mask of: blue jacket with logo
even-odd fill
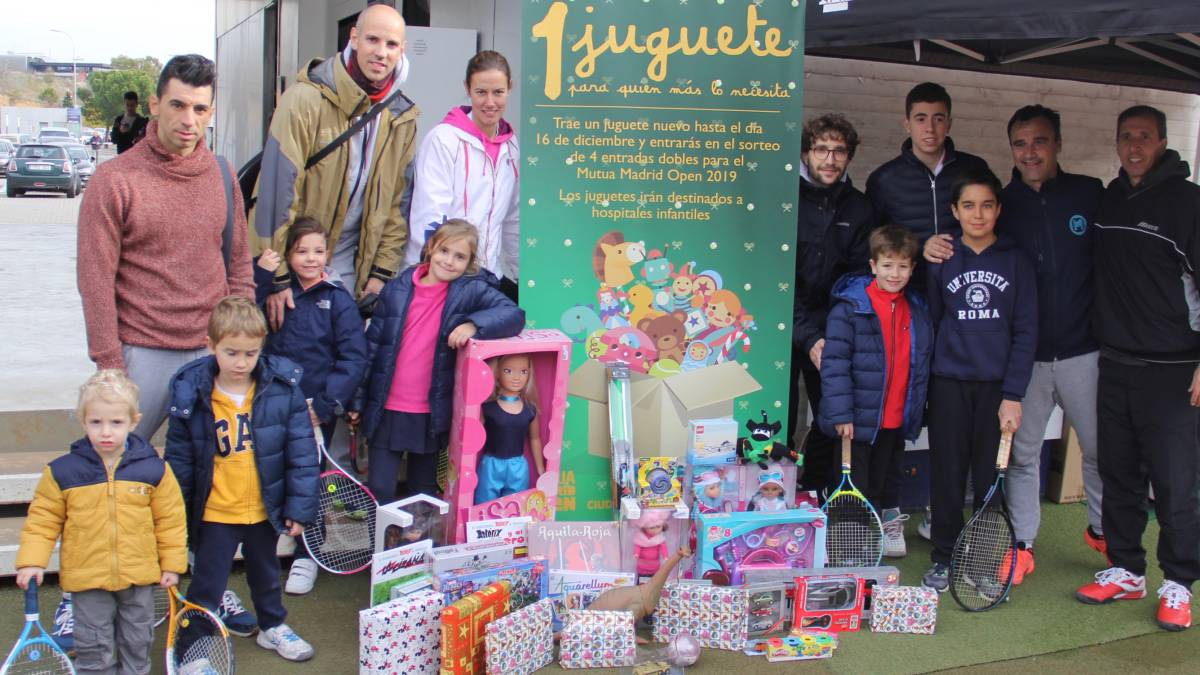
[[[818,420],[823,431],[832,437],[838,436],[834,425],[854,422],[854,439],[873,443],[881,424],[887,380],[889,372],[881,323],[872,305],[866,289],[873,279],[871,275],[850,275],[838,279],[832,291],[833,304],[825,331],[826,341],[821,360],[822,395]],[[905,400],[903,430],[906,439],[915,440],[920,434],[925,404],[933,342],[932,326],[925,300],[910,288],[904,292],[910,308],[910,325],[900,329],[910,331],[910,347],[908,385]]]
[[[1043,183],[1038,192],[1021,181],[1020,173],[1014,168],[1011,181],[1001,194],[1002,211],[997,224],[997,233],[1011,237],[1034,266],[1038,289],[1038,340],[1035,359],[1044,362],[1068,358],[1095,351],[1098,347],[1091,330],[1091,314],[1093,297],[1092,226],[1104,189],[1100,179],[1060,172],[1056,177]]]
[[[1022,401],[1031,375],[1037,341],[1038,319],[1036,280],[1032,265],[1010,237],[1004,236],[978,254],[965,245],[959,235],[953,240],[954,254],[947,262],[929,265],[928,294],[930,313],[936,332],[932,371],[937,376],[969,381],[1000,381],[1004,400]]]
[[[252,405],[251,422],[255,464],[260,478],[261,496],[271,524],[279,533],[285,531],[284,519],[306,524],[314,523],[318,502],[318,453],[305,397],[299,386],[302,370],[286,358],[262,354],[254,371],[256,383]],[[178,480],[188,512],[189,533],[194,537],[212,488],[217,441],[212,406],[212,394],[218,369],[215,357],[207,356],[185,365],[172,377],[169,388],[170,400],[165,458]]]
[[[292,289],[295,308],[287,310],[280,331],[269,333],[263,351],[290,359],[302,367],[303,375],[300,386],[306,398],[312,399],[313,409],[322,423],[341,415],[349,406],[366,373],[367,359],[363,322],[354,299],[341,283],[325,279],[305,290],[292,274]],[[274,274],[254,265],[258,300],[260,305],[273,290]]]

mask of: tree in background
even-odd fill
[[[74,106],[71,95],[70,93],[64,93],[61,103],[61,107],[66,108],[70,108]]]
[[[115,70],[92,72],[88,77],[88,88],[80,90],[79,96],[83,104],[85,118],[89,124],[108,127],[116,116],[124,112],[123,94],[131,90],[137,92],[139,100],[139,113],[148,115],[148,99],[154,92],[161,63],[154,57],[135,58],[123,55],[112,57],[111,63]]]
[[[47,86],[38,95],[38,99],[48,107],[53,107],[59,101],[57,92],[53,87]]]

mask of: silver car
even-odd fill
[[[15,147],[13,143],[5,139],[0,139],[0,177],[6,174],[8,164],[15,154]]]
[[[95,170],[96,158],[91,152],[89,148],[80,144],[64,144],[62,145],[67,151],[70,158],[79,177],[79,183],[80,189],[86,188],[89,181]]]

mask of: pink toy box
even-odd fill
[[[769,569],[819,567],[825,566],[826,532],[824,513],[814,508],[770,512],[701,513],[697,517],[697,536],[695,578],[711,580],[716,585],[741,585],[746,569]]]
[[[537,521],[553,520],[555,512],[572,341],[559,330],[525,330],[516,337],[498,340],[471,340],[458,350],[449,452],[450,467],[445,499],[450,502],[449,527],[456,543],[466,542],[465,522],[525,516]],[[532,484],[529,489],[481,504],[473,503],[478,480],[476,470],[486,436],[480,407],[494,392],[494,374],[487,360],[511,354],[528,354],[531,360],[536,397],[535,405],[543,449],[545,471],[538,476],[529,448],[525,452]]]

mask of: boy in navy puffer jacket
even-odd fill
[[[903,521],[898,509],[884,503],[885,483],[900,474],[905,440],[915,440],[920,433],[933,346],[932,326],[924,299],[907,286],[913,271],[918,244],[915,236],[904,227],[892,224],[877,229],[869,236],[871,275],[845,275],[833,286],[833,304],[827,322],[821,368],[823,395],[819,412],[821,428],[829,435],[852,439],[852,478],[874,506],[883,509],[886,556],[904,557]]]
[[[952,208],[962,227],[962,234],[954,240],[954,256],[948,261],[930,266],[928,288],[930,312],[936,331],[929,399],[933,565],[924,578],[924,585],[943,592],[949,585],[948,568],[956,539],[963,526],[962,510],[967,472],[971,472],[977,509],[994,479],[997,448],[1002,431],[1016,432],[1021,422],[1021,402],[1031,377],[1037,337],[1037,290],[1033,266],[1010,238],[997,236],[994,230],[1000,211],[1000,182],[990,170],[964,172],[955,184],[952,194]]]

